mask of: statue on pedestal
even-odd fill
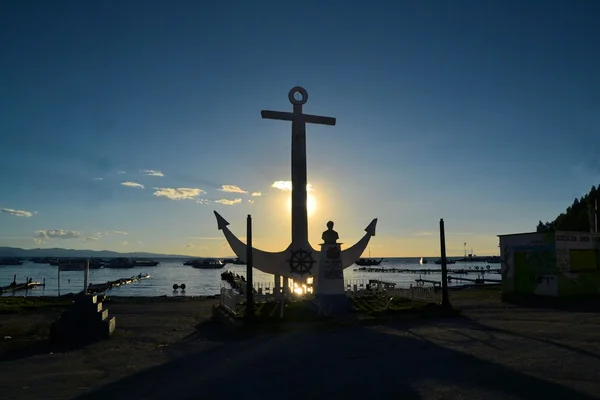
[[[336,244],[339,237],[338,233],[334,230],[333,229],[334,223],[333,221],[329,221],[328,220],[327,225],[328,230],[324,231],[322,235],[322,239],[324,243],[325,244]]]

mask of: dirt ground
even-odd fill
[[[500,302],[498,293],[452,293],[451,303],[464,311],[461,317],[385,323],[375,325],[318,329],[297,329],[283,333],[267,333],[241,338],[232,338],[208,321],[215,300],[181,299],[115,299],[105,304],[111,315],[117,316],[117,330],[110,340],[66,352],[51,352],[42,346],[29,352],[5,353],[0,355],[0,394],[5,399],[149,399],[262,398],[281,396],[288,398],[361,398],[446,399],[600,399],[600,310],[583,312],[510,306]],[[0,335],[19,325],[18,319],[39,325],[53,316],[50,311],[39,315],[29,311],[28,315],[13,314],[0,315]]]

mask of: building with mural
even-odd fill
[[[600,296],[600,234],[577,232],[554,231],[556,232],[541,232],[499,235],[500,247],[500,253],[502,261],[502,287],[503,295],[517,294],[562,297],[571,297],[596,294]]]

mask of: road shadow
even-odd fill
[[[591,296],[571,298],[564,298],[547,296],[527,295],[512,295],[510,296],[504,296],[503,300],[504,304],[512,305],[535,309],[542,309],[557,310],[573,312],[583,312],[596,314],[600,313],[600,299],[597,295]]]
[[[583,356],[594,358],[600,361],[600,354],[594,353],[586,350],[561,343],[559,343],[551,339],[537,337],[486,325],[478,321],[462,315],[458,320],[461,327],[465,327],[471,329],[481,332],[488,332],[492,334],[501,334],[515,337],[523,339],[536,341],[551,346],[553,346],[576,353]],[[452,330],[452,332],[461,335],[488,346],[498,349],[501,349],[494,344],[494,337],[493,335],[486,339],[477,338],[464,332],[460,332],[456,330]]]
[[[401,325],[359,326],[317,331],[300,331],[277,334],[263,334],[241,340],[224,343],[207,351],[193,352],[169,362],[124,378],[76,398],[77,400],[110,399],[196,399],[217,396],[221,398],[251,398],[284,396],[288,399],[323,398],[389,398],[422,399],[421,391],[442,390],[446,398],[456,398],[466,394],[485,393],[484,398],[555,399],[586,400],[594,398],[552,382],[539,379],[491,362],[437,345],[426,339],[416,337],[407,331],[409,327],[406,323]]]

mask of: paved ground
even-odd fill
[[[433,321],[311,331],[299,331],[240,340],[221,340],[211,329],[193,330],[192,325],[202,317],[179,322],[181,331],[164,330],[177,311],[160,313],[151,322],[163,327],[163,333],[158,338],[146,333],[150,326],[134,329],[127,326],[127,320],[133,320],[132,315],[118,314],[119,306],[114,307],[124,337],[116,337],[102,354],[101,344],[63,354],[46,354],[0,363],[0,385],[7,399],[141,399],[268,398],[353,398],[454,399],[565,399],[573,400],[600,398],[600,314],[507,307],[496,301],[455,301],[464,308],[466,317]],[[114,348],[114,344],[124,345],[129,340],[131,347]]]

